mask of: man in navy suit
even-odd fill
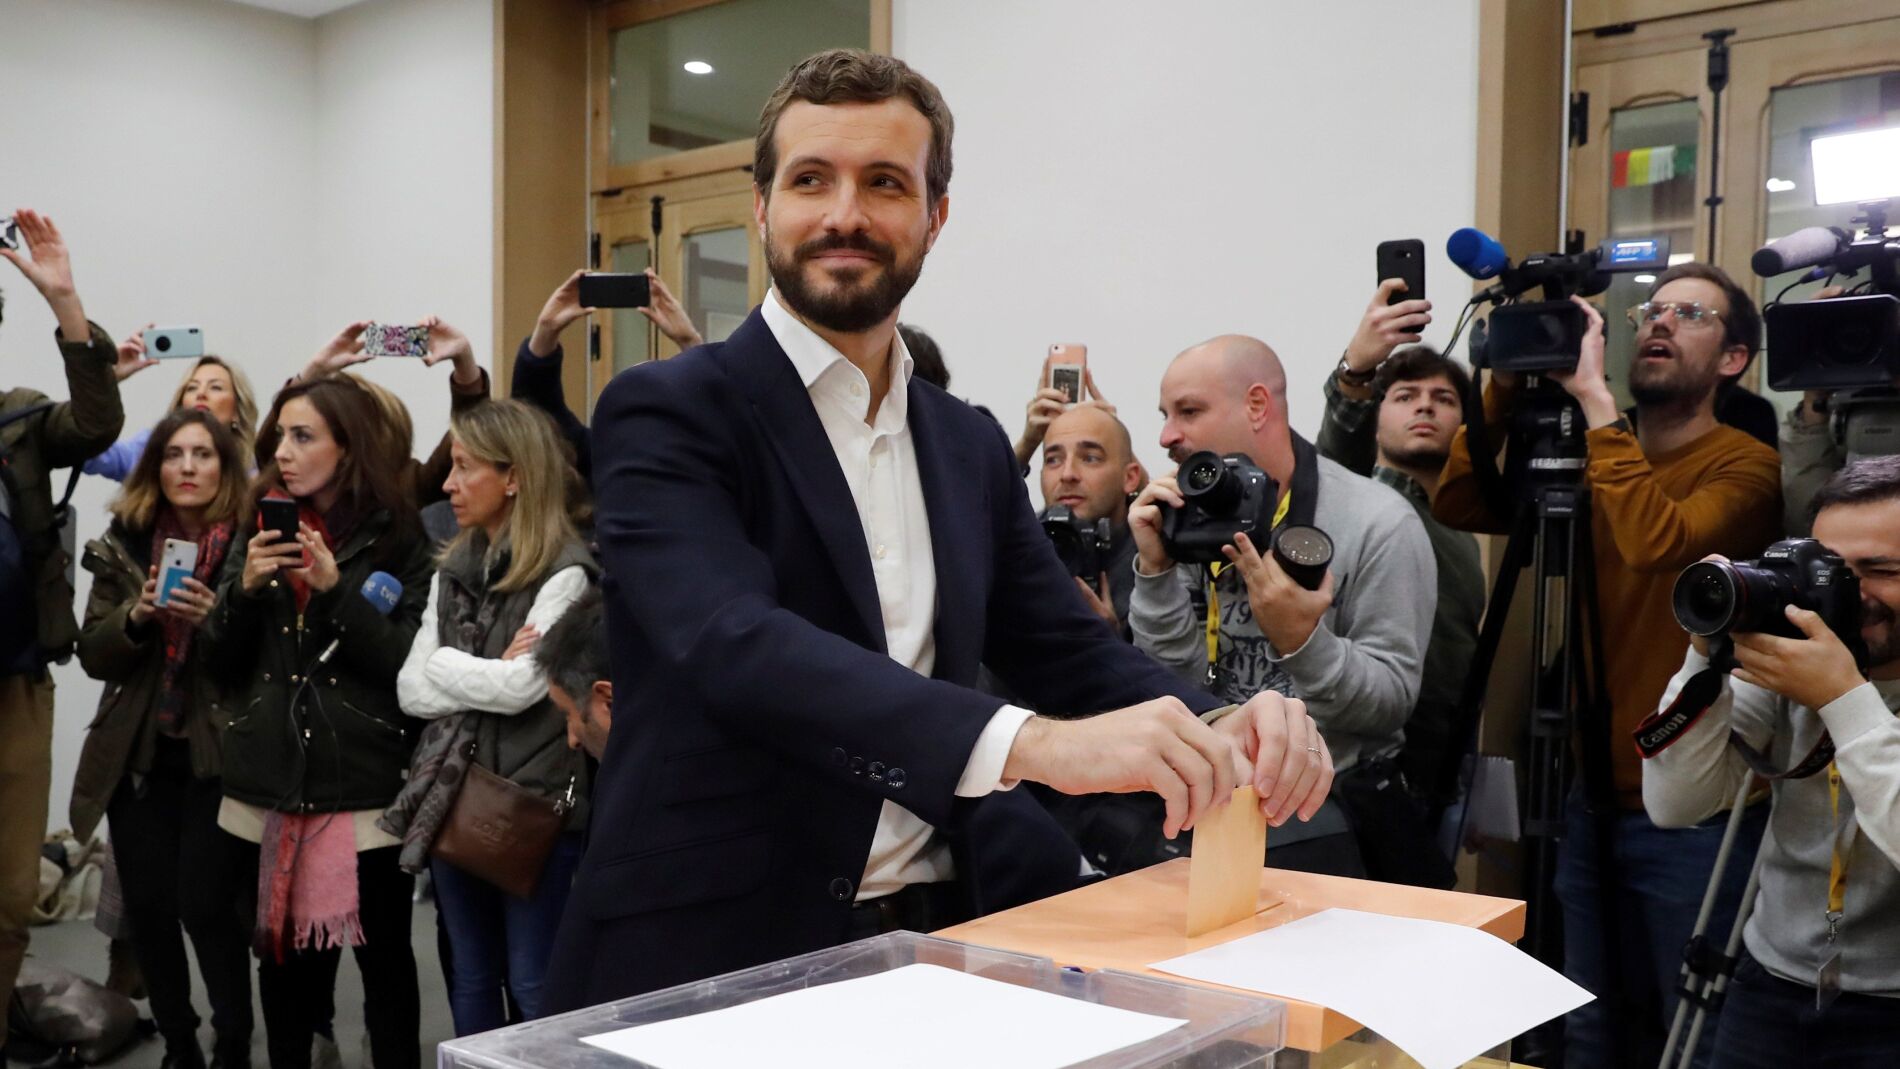
[[[994,421],[918,379],[895,327],[900,306],[947,217],[952,118],[934,86],[897,59],[841,49],[794,67],[764,109],[757,144],[755,205],[775,290],[728,340],[620,374],[600,397],[592,448],[614,686],[614,726],[595,787],[590,839],[550,970],[552,1006],[572,1008],[669,986],[898,928],[926,930],[1072,888],[1083,870],[1079,851],[1017,782],[1030,779],[1064,792],[1154,791],[1164,796],[1170,837],[1251,781],[1275,824],[1317,811],[1332,780],[1331,757],[1301,703],[1269,693],[1228,711],[1122,641],[1085,607],[1035,519],[1006,436]],[[973,689],[982,664],[1050,717],[1037,716]]]

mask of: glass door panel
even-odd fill
[[[1605,238],[1668,237],[1672,264],[1699,258],[1696,247],[1698,215],[1702,212],[1698,160],[1700,112],[1695,99],[1617,109],[1610,117],[1610,161]],[[1634,332],[1627,327],[1626,310],[1645,300],[1655,275],[1616,273],[1602,299],[1607,331],[1605,361],[1613,392],[1623,408],[1633,403],[1627,389],[1628,373],[1634,353]]]

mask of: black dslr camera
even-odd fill
[[[1762,633],[1798,638],[1803,635],[1784,615],[1789,604],[1815,612],[1855,654],[1857,661],[1865,661],[1864,645],[1860,636],[1860,595],[1858,579],[1841,558],[1813,539],[1787,539],[1770,545],[1759,560],[1748,562],[1698,562],[1683,570],[1673,590],[1673,610],[1681,626],[1692,634],[1725,641],[1731,632]],[[1722,671],[1734,666],[1723,641],[1712,652],[1712,661]]]
[[[1280,491],[1275,480],[1243,454],[1220,455],[1208,450],[1190,455],[1178,468],[1177,483],[1185,504],[1180,508],[1162,507],[1161,535],[1169,556],[1179,563],[1203,564],[1224,562],[1222,547],[1232,543],[1237,533],[1244,533],[1258,545],[1265,545]]]
[[[1091,589],[1095,589],[1109,552],[1112,536],[1111,522],[1104,516],[1091,523],[1080,519],[1069,506],[1055,505],[1047,508],[1039,515],[1039,520],[1057,555],[1071,575],[1083,580]]]

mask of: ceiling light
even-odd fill
[[[1776,193],[1792,191],[1796,188],[1796,183],[1792,180],[1770,177],[1766,183],[1767,192]]]
[[[1810,143],[1816,205],[1864,202],[1900,196],[1900,125],[1817,138]]]
[[[1656,276],[1652,274],[1638,274],[1633,276],[1632,281],[1637,284],[1644,285],[1653,284],[1656,280]]]
[[[714,69],[711,64],[701,60],[688,60],[683,65],[683,69],[688,73],[698,75],[712,74]]]

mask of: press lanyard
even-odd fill
[[[1216,579],[1233,565],[1216,562],[1209,565],[1206,629],[1207,661],[1211,673],[1217,659],[1220,618]],[[1290,509],[1292,494],[1290,489],[1281,496],[1271,522],[1271,527],[1277,529],[1285,518]],[[1256,547],[1257,551],[1266,547]]]
[[[1843,835],[1841,830],[1840,797],[1841,780],[1836,763],[1829,763],[1827,773],[1833,832],[1828,894],[1827,925],[1827,938],[1830,945],[1834,944],[1837,938],[1839,925],[1844,913],[1844,899],[1848,860],[1842,846],[1844,838],[1851,843],[1851,835]]]

